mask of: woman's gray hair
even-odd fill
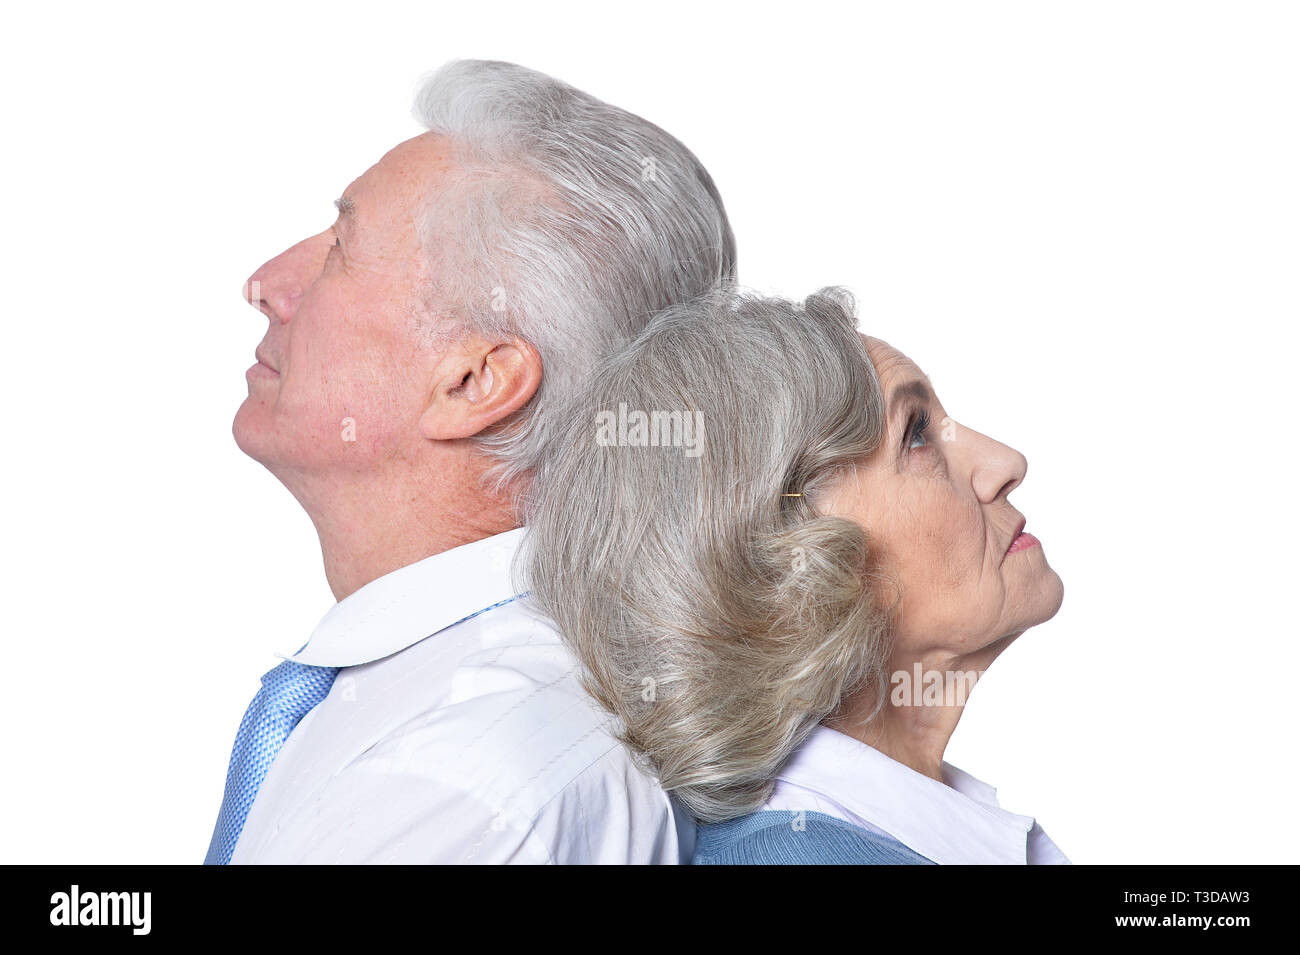
[[[769,797],[777,770],[809,733],[855,691],[874,685],[878,710],[885,700],[889,608],[882,606],[879,556],[856,522],[818,513],[819,494],[878,447],[885,429],[882,389],[854,321],[852,298],[840,289],[823,289],[800,304],[730,289],[660,313],[627,348],[603,363],[569,404],[527,495],[528,533],[514,569],[540,609],[551,617],[578,659],[585,687],[614,717],[618,735],[701,821],[718,821],[754,811]]]
[[[699,296],[714,285],[735,281],[735,242],[718,191],[703,165],[681,142],[651,123],[541,73],[506,62],[463,60],[447,64],[424,81],[415,101],[415,115],[431,131],[448,136],[454,151],[453,184],[433,199],[418,224],[433,286],[423,304],[438,316],[438,338],[469,328],[489,337],[517,336],[535,345],[543,362],[543,381],[530,403],[477,441],[496,461],[486,477],[499,488],[534,469],[542,451],[550,418],[596,361],[636,335],[659,309]]]

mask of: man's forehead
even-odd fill
[[[389,219],[405,210],[409,214],[416,209],[451,165],[451,148],[446,137],[432,133],[425,133],[398,144],[387,152],[381,159],[350,183],[336,202],[340,215],[346,218],[366,220],[372,218]]]

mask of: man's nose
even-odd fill
[[[320,273],[328,247],[322,248],[322,234],[302,241],[260,266],[246,282],[243,289],[244,298],[273,322],[288,323],[295,314],[304,292]]]

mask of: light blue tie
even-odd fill
[[[262,676],[262,686],[243,716],[232,752],[223,802],[204,864],[214,865],[228,864],[260,786],[285,741],[304,716],[327,696],[340,668],[309,665],[286,660]],[[461,619],[453,627],[529,594],[525,592],[495,603]]]
[[[262,676],[262,686],[245,712],[239,727],[232,752],[223,801],[205,862],[208,866],[228,864],[261,783],[285,741],[302,718],[328,694],[340,668],[313,666],[286,660]]]

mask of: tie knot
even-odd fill
[[[286,660],[262,676],[263,695],[266,702],[274,702],[290,712],[300,710],[304,713],[326,696],[337,674],[337,668],[314,666]]]

